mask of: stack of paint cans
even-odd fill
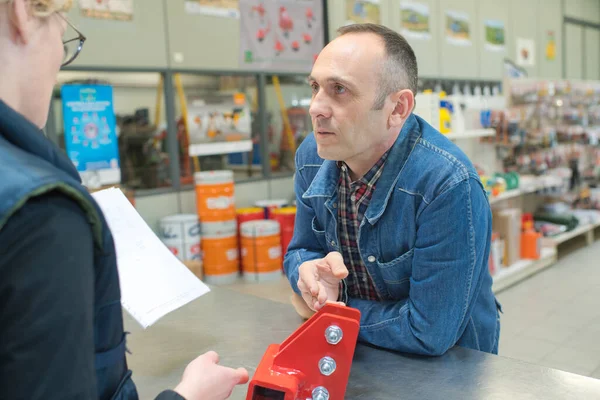
[[[234,197],[234,188],[233,171],[208,171],[195,173],[197,211],[201,222],[203,264],[205,281],[210,284],[226,284],[235,282],[239,273],[239,256],[236,215]]]
[[[200,227],[197,214],[177,214],[163,218],[159,222],[159,235],[162,241],[171,251],[175,255],[182,261],[199,261],[201,257],[201,236]]]
[[[242,271],[244,280],[251,282],[261,282],[279,279],[281,275],[282,256],[281,247],[280,227],[278,221],[266,220],[257,220],[245,222],[240,226],[241,240]]]

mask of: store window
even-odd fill
[[[273,176],[291,174],[294,170],[294,155],[297,148],[307,135],[312,132],[312,125],[309,113],[309,109],[312,93],[306,75],[269,76],[265,90],[266,97],[267,131],[269,154],[269,163]]]
[[[178,132],[185,132],[187,126],[189,134],[184,140],[184,145],[189,148],[188,155],[184,156],[182,175],[182,184],[193,184],[193,172],[213,170],[233,170],[236,182],[263,177],[260,150],[260,124],[258,116],[258,99],[257,78],[253,75],[226,76],[222,75],[174,74],[174,86]]]
[[[54,139],[65,150],[80,173],[84,184],[91,189],[117,185],[129,190],[168,188],[172,186],[169,171],[169,158],[166,146],[166,124],[164,100],[160,73],[120,73],[69,71],[60,71],[53,101],[53,119]]]

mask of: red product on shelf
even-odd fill
[[[521,259],[531,259],[536,260],[540,258],[541,254],[541,242],[542,234],[535,231],[534,226],[533,216],[530,214],[523,214],[523,222],[522,227],[523,231],[521,235]]]
[[[530,222],[531,223],[531,227],[533,227],[534,221],[533,214],[531,213],[524,213],[522,216],[522,227],[524,231],[525,229],[526,224]]]

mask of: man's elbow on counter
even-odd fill
[[[443,345],[429,344],[423,343],[423,344],[420,349],[422,351],[417,351],[415,354],[434,357],[442,356],[452,347],[450,347]]]
[[[444,336],[420,335],[416,333],[413,327],[409,328],[410,334],[402,334],[397,331],[403,328],[391,329],[388,328],[389,332],[384,332],[384,330],[375,331],[371,330],[367,327],[361,327],[359,334],[359,340],[365,343],[389,350],[425,356],[435,357],[444,355],[449,349],[453,347],[453,343]]]

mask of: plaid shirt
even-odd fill
[[[345,264],[349,272],[348,277],[342,281],[340,288],[340,295],[339,300],[346,302],[348,297],[379,301],[381,298],[365,265],[361,258],[358,246],[358,231],[375,189],[377,180],[381,176],[388,153],[386,152],[378,162],[360,179],[353,183],[350,177],[349,168],[343,163],[339,163],[341,171],[338,186],[339,200],[338,215],[339,219],[338,229],[341,251]]]

